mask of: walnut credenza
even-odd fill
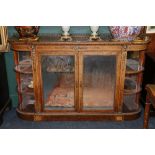
[[[123,42],[99,40],[100,41],[90,41],[88,36],[72,36],[72,41],[61,41],[59,36],[54,36],[40,36],[39,41],[20,41],[15,37],[11,38],[9,41],[14,52],[14,56],[16,76],[18,86],[17,87],[19,102],[17,109],[17,113],[22,119],[39,121],[44,120],[100,120],[109,119],[118,121],[135,119],[139,117],[141,112],[139,100],[141,89],[142,77],[144,61],[144,55],[148,42],[144,41],[136,42]]]

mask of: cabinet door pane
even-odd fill
[[[116,56],[96,55],[98,56],[92,55],[94,56],[84,56],[84,61],[83,80],[83,108],[86,109],[94,109],[103,110],[108,109],[112,110],[113,109],[114,101],[115,88],[116,74]]]
[[[15,70],[17,74],[17,85],[18,83],[17,89],[19,94],[19,98],[20,106],[19,105],[20,110],[27,112],[34,112],[35,110],[35,96],[33,84],[33,76],[32,63],[31,52],[27,51],[20,51],[15,53],[18,61],[16,63]]]
[[[41,59],[42,63],[42,73],[43,89],[44,105],[44,109],[62,110],[68,109],[68,110],[76,108],[75,107],[74,102],[75,94],[74,90],[75,82],[75,74],[74,63],[75,59],[74,56],[57,56],[45,55],[44,57],[43,55]]]

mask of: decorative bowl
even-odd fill
[[[19,39],[21,40],[30,39],[34,40],[38,40],[39,37],[37,35],[39,31],[39,28],[41,27],[37,26],[15,26],[15,28],[19,35]]]
[[[111,26],[109,27],[112,35],[115,40],[124,41],[131,41],[135,40],[138,35],[139,35],[143,27],[144,26]]]

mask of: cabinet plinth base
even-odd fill
[[[95,112],[90,113],[82,112],[80,113],[76,112],[58,113],[54,112],[44,113],[45,112],[37,113],[30,113],[22,111],[17,108],[16,110],[17,114],[21,119],[33,121],[89,121],[87,120],[92,121],[111,120],[117,121],[130,120],[134,120],[140,117],[141,109],[139,109],[135,112],[123,113],[98,113],[100,112],[93,113]]]

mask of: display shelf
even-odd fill
[[[27,112],[32,112],[30,113],[35,112],[34,108],[35,110],[34,105],[35,104],[29,104],[27,105],[23,108],[22,107],[22,111]]]
[[[137,83],[138,82],[133,79],[128,77],[125,78],[124,91],[124,95],[127,95],[139,93],[141,90],[141,88],[140,85]]]
[[[130,95],[139,93],[143,90],[142,89],[141,87],[136,87],[138,88],[133,90],[127,91],[129,90],[125,91],[124,90],[124,95]]]
[[[18,92],[21,94],[30,95],[34,95],[34,89],[33,88],[29,88],[28,86],[23,88],[18,88]]]
[[[136,101],[136,94],[131,94],[133,95],[128,95],[124,96],[123,103],[124,101],[123,111],[133,112],[138,110],[140,107],[138,103],[138,101]]]
[[[29,96],[24,94],[23,96],[22,94],[22,103],[20,108],[22,111],[33,112],[34,112],[34,107],[35,103],[34,96]]]
[[[55,111],[59,110],[58,111],[60,110],[61,112],[62,110],[69,111],[75,111],[74,108],[75,107],[67,106],[45,106],[44,109],[45,107],[45,111],[57,110]]]
[[[32,60],[27,58],[24,60],[22,60],[18,62],[18,66],[17,64],[14,69],[15,69],[16,72],[27,74],[32,74]]]
[[[134,102],[131,104],[127,102],[124,102],[123,107],[123,112],[136,112],[139,108],[140,110],[140,106],[136,103]]]
[[[45,70],[50,73],[51,72],[63,72],[61,73],[68,72],[74,72],[74,65],[72,61],[75,61],[72,58],[72,56],[43,56],[42,58],[43,68],[47,68]]]
[[[139,65],[139,61],[136,59],[127,59],[126,70],[126,75],[131,74],[136,74],[142,72],[143,72],[144,68],[143,66]]]
[[[18,62],[20,63],[18,64],[23,65],[32,65],[32,60],[28,58],[25,59]]]
[[[32,74],[32,65],[26,65],[20,64],[16,66],[14,67],[16,68],[14,68],[16,72],[26,74]]]
[[[74,72],[74,68],[68,69],[69,70],[65,69],[67,70],[63,69],[59,68],[61,69],[57,68],[47,68],[47,72],[51,72],[60,73],[70,73]]]
[[[22,82],[21,85],[28,86],[31,82],[32,80],[33,82],[33,78],[32,75],[26,74],[21,74],[20,77],[20,81]]]

